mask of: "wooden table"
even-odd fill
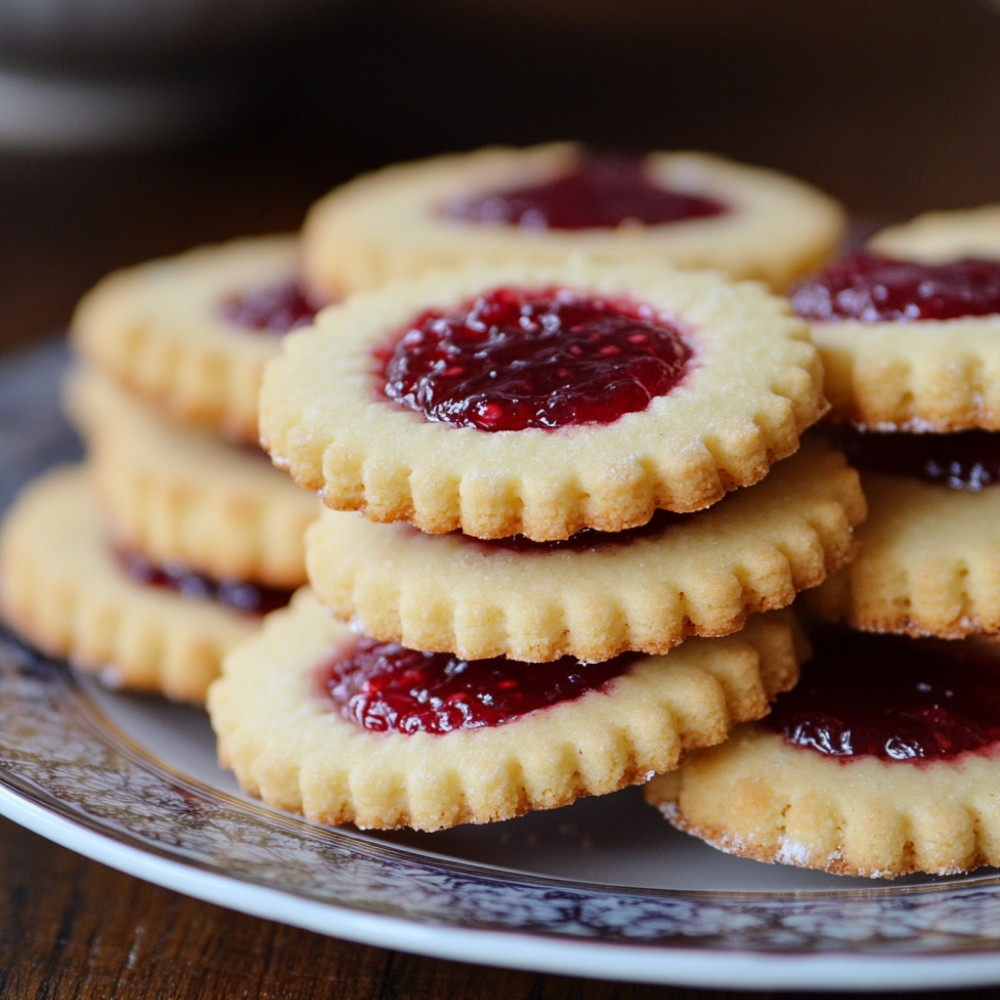
[[[846,0],[768,5],[770,23],[751,0],[676,5],[673,19],[646,9],[647,22],[596,2],[569,25],[547,19],[531,25],[517,6],[485,5],[477,15],[443,0],[419,9],[375,0],[349,8],[334,33],[302,46],[303,57],[256,76],[253,97],[278,90],[284,97],[241,128],[221,128],[213,141],[161,150],[52,155],[0,154],[0,352],[10,352],[63,328],[79,295],[109,269],[235,235],[295,229],[312,199],[357,171],[386,161],[494,141],[529,142],[568,135],[610,145],[697,146],[788,169],[827,188],[864,217],[899,218],[924,209],[1000,200],[1000,22],[983,3]],[[204,904],[107,869],[0,819],[0,997],[164,997],[509,998],[718,997],[726,993],[607,983],[469,966],[350,944]]]

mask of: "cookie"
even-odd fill
[[[48,655],[67,658],[72,665],[113,687],[162,694],[170,699],[202,703],[209,684],[217,675],[224,652],[259,627],[259,615],[240,612],[218,601],[184,594],[164,586],[143,585],[126,572],[108,541],[84,466],[58,467],[27,486],[5,518],[0,533],[0,615],[18,633]]]
[[[869,242],[870,249],[886,256],[919,261],[930,264],[949,262],[964,258],[1000,259],[1000,205],[990,204],[962,210],[926,212],[905,223],[888,227],[875,234]]]
[[[835,263],[822,272],[793,286],[789,294],[796,311],[810,322],[813,338],[823,358],[832,418],[877,430],[952,432],[978,428],[1000,430],[1000,209],[992,207],[971,213],[936,213],[875,236],[868,250]],[[971,253],[985,254],[988,259],[962,259]]]
[[[1000,863],[1000,805],[995,792],[1000,774],[1000,660],[973,640],[954,642],[858,634],[814,638],[819,662],[805,662],[797,689],[778,698],[768,719],[741,727],[721,746],[692,753],[675,772],[657,777],[646,787],[646,797],[676,826],[734,855],[842,874],[885,878],[916,872],[944,875]]]
[[[817,584],[854,554],[853,528],[866,512],[856,473],[823,440],[806,439],[800,452],[774,466],[762,482],[696,514],[666,515],[630,532],[607,535],[586,532],[564,543],[530,543],[523,539],[481,541],[459,534],[429,536],[403,524],[374,524],[351,512],[326,510],[307,533],[307,559],[313,591],[321,602],[366,635],[420,649],[453,652],[467,658],[505,656],[524,661],[546,661],[569,655],[590,661],[608,659],[627,650],[661,654],[691,635],[726,635],[739,629],[751,613],[787,606],[799,591]]]
[[[285,337],[282,355],[267,366],[261,396],[261,438],[275,462],[334,509],[358,509],[374,521],[406,521],[431,534],[453,531],[490,538],[521,534],[540,541],[564,538],[585,527],[616,532],[647,522],[657,508],[686,512],[704,508],[734,488],[761,480],[771,463],[796,451],[800,433],[826,411],[820,364],[804,325],[789,316],[784,302],[755,283],[731,283],[712,274],[672,272],[658,266],[602,267],[577,259],[558,266],[473,266],[359,294],[319,315],[315,327]]]
[[[333,296],[469,261],[556,263],[577,252],[603,262],[651,261],[659,265],[720,269],[734,277],[761,279],[778,288],[822,263],[838,246],[844,227],[844,212],[832,198],[787,175],[698,152],[655,152],[638,158],[600,156],[570,142],[522,149],[490,148],[387,167],[335,189],[311,208],[303,228],[304,263],[309,283]]]
[[[691,640],[662,658],[626,656],[619,663],[587,665],[561,661],[540,681],[539,668],[510,661],[477,661],[445,667],[445,658],[371,644],[331,618],[308,591],[301,591],[287,610],[268,616],[261,632],[226,656],[223,675],[209,690],[208,705],[223,765],[232,768],[243,789],[268,803],[328,824],[354,823],[363,828],[441,829],[464,823],[485,823],[567,804],[582,796],[606,793],[675,766],[688,749],[721,741],[738,718],[765,713],[770,697],[794,683],[801,651],[791,617],[784,611],[756,618],[736,637]],[[396,674],[377,674],[379,664],[395,663]],[[401,694],[421,684],[428,697]]]
[[[976,634],[1000,632],[1000,489],[992,486],[981,490],[957,490],[943,484],[925,482],[915,477],[864,471],[860,480],[869,505],[869,517],[858,530],[859,550],[855,560],[804,597],[810,610],[826,618],[843,620],[858,629],[955,638]]]
[[[79,354],[135,392],[164,409],[173,418],[204,425],[239,440],[257,441],[257,398],[263,366],[278,351],[281,335],[291,327],[310,321],[319,304],[299,288],[299,243],[295,236],[252,237],[195,249],[173,256],[112,272],[83,297],[73,316],[70,329],[72,344]]]
[[[159,562],[179,562],[216,578],[236,578],[291,590],[305,582],[304,531],[320,510],[319,502],[297,487],[256,448],[233,444],[207,429],[170,422],[157,409],[131,395],[97,370],[82,368],[70,374],[66,388],[67,406],[86,440],[95,487],[116,541]]]

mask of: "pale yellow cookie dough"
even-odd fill
[[[322,507],[315,498],[298,488],[256,448],[233,444],[208,430],[170,422],[156,408],[131,395],[97,370],[82,368],[71,373],[66,388],[67,406],[87,441],[89,465],[112,533],[124,545],[139,550],[155,562],[179,562],[216,578],[241,580],[292,589],[305,582],[304,531]]]
[[[810,323],[813,340],[819,350],[826,374],[825,389],[831,403],[830,418],[878,431],[951,432],[978,428],[1000,430],[1000,315],[940,320],[865,322],[854,321]]]
[[[924,482],[914,477],[864,472],[860,480],[869,504],[869,517],[858,530],[859,550],[855,560],[805,596],[808,608],[824,617],[842,619],[858,629],[954,638],[1000,632],[1000,487],[988,487],[976,493]]]
[[[1000,776],[1000,760],[996,753],[970,753],[949,761],[886,761],[870,756],[842,760],[789,744],[780,735],[753,723],[739,727],[723,745],[691,753],[676,771],[654,778],[645,790],[646,798],[674,825],[733,855],[848,875],[885,879],[914,872],[947,875],[1000,863],[1000,797],[995,793]]]
[[[202,703],[209,683],[217,676],[224,652],[259,628],[260,617],[241,615],[214,601],[187,598],[164,588],[138,585],[121,570],[110,548],[101,516],[92,495],[87,469],[80,465],[54,469],[27,486],[0,526],[0,616],[23,637],[49,655],[67,658],[72,665],[113,687],[162,694],[171,699]]]
[[[968,209],[927,212],[907,222],[882,229],[871,238],[868,245],[871,250],[888,256],[931,264],[943,263],[969,257],[988,259],[1000,259],[1000,204],[991,204]]]
[[[805,324],[789,315],[787,304],[755,283],[732,283],[706,272],[674,272],[659,266],[614,267],[575,259],[557,266],[471,266],[357,295],[323,312],[313,328],[286,336],[281,356],[267,366],[261,397],[261,437],[272,458],[306,488],[320,492],[327,507],[362,510],[372,521],[408,521],[426,532],[441,533],[458,529],[481,538],[523,534],[535,540],[563,538],[586,526],[615,531],[646,522],[657,507],[691,512],[713,503],[731,489],[761,480],[771,463],[796,451],[800,433],[825,413],[821,368]],[[451,308],[495,287],[546,288],[555,286],[593,295],[629,298],[668,315],[685,333],[695,354],[684,381],[667,395],[654,398],[644,411],[626,414],[612,423],[492,433],[433,422],[380,396],[371,351],[428,308]]]
[[[702,152],[656,152],[643,157],[647,177],[669,190],[711,198],[731,207],[725,214],[655,225],[625,224],[613,229],[592,228],[570,231],[527,229],[515,226],[468,223],[442,217],[440,209],[447,202],[549,181],[569,172],[585,151],[575,143],[555,143],[522,149],[495,147],[387,167],[337,188],[311,208],[303,229],[304,263],[310,283],[330,294],[344,294],[436,268],[474,260],[485,262],[529,261],[552,264],[577,251],[604,262],[651,261],[663,265],[720,269],[737,278],[763,279],[779,289],[831,256],[841,239],[845,218],[842,208],[831,198],[803,182],[772,170],[740,164]]]
[[[280,348],[280,336],[241,328],[219,314],[227,297],[248,289],[279,285],[297,279],[300,270],[298,237],[287,235],[245,238],[192,250],[116,271],[99,282],[78,304],[70,328],[72,344],[81,355],[177,419],[204,425],[241,440],[257,441],[257,399],[263,366]]]
[[[308,591],[301,591],[287,610],[268,616],[261,632],[226,656],[223,677],[210,688],[208,705],[223,764],[233,769],[243,789],[271,804],[328,824],[354,823],[361,827],[436,830],[462,823],[483,823],[567,804],[581,796],[607,793],[675,766],[688,749],[720,742],[738,719],[766,713],[769,699],[795,682],[804,648],[788,611],[757,617],[739,635],[717,639],[693,639],[661,658],[639,657],[626,674],[576,699],[526,714],[503,725],[438,734],[371,732],[346,719],[319,694],[315,672],[354,634],[330,618]]]
[[[469,658],[505,657],[540,662],[569,654],[587,660],[605,660],[627,650],[662,653],[691,634],[724,635],[740,629],[749,614],[788,605],[802,588],[814,586],[854,554],[853,527],[864,517],[865,505],[856,473],[821,440],[806,440],[798,454],[775,465],[761,483],[729,496],[704,512],[676,517],[659,533],[587,548],[505,548],[458,535],[425,535],[406,525],[376,525],[351,512],[326,510],[307,533],[307,559],[311,584],[318,599],[365,634],[424,650],[450,651]]]

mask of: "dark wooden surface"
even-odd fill
[[[764,5],[751,0],[544,4],[495,0],[471,6],[442,0],[409,6],[384,0],[355,0],[324,34],[245,67],[249,111],[240,121],[220,122],[213,137],[159,149],[36,154],[0,149],[0,357],[64,328],[77,297],[107,270],[232,235],[294,229],[313,198],[359,170],[397,159],[497,141],[523,143],[574,136],[604,145],[708,148],[796,173],[835,193],[860,218],[899,219],[924,209],[1000,200],[1000,16],[980,0],[782,0]],[[438,961],[342,942],[203,904],[107,869],[0,819],[0,997],[7,998],[257,997],[416,998],[722,997],[734,994],[581,980]]]

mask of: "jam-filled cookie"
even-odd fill
[[[890,878],[908,873],[953,874],[1000,863],[1000,798],[995,794],[1000,773],[1000,657],[973,639],[955,642],[846,632],[815,637],[816,656],[804,665],[797,688],[779,697],[767,718],[737,729],[724,745],[692,753],[677,771],[655,778],[646,788],[646,796],[673,824],[734,855],[851,875]]]
[[[731,283],[711,273],[675,272],[656,266],[617,268],[576,259],[557,266],[472,266],[356,295],[320,315],[315,326],[285,338],[282,354],[266,370],[261,398],[262,438],[273,459],[334,509],[360,509],[373,521],[407,521],[432,534],[460,530],[481,538],[524,534],[534,540],[561,539],[585,527],[614,532],[647,522],[657,508],[686,512],[704,508],[733,488],[759,481],[773,462],[796,451],[800,433],[825,412],[821,368],[804,324],[789,315],[785,302],[755,283]]]
[[[259,627],[260,614],[286,602],[290,594],[252,587],[238,581],[212,581],[178,567],[156,566],[135,552],[118,549],[110,542],[84,466],[55,468],[29,485],[6,516],[0,531],[0,613],[9,625],[47,654],[62,657],[111,686],[163,694],[169,698],[199,703],[218,672],[224,652]]]
[[[257,399],[263,366],[278,350],[281,336],[291,328],[310,322],[321,302],[301,286],[298,238],[284,235],[241,239],[197,249],[114,272],[96,285],[79,303],[71,324],[72,344],[81,355],[135,392],[164,408],[173,417],[211,427],[231,437],[252,442],[257,440]]]
[[[952,432],[978,428],[1000,430],[1000,210],[993,208],[979,213],[942,213],[878,234],[865,250],[835,262],[823,271],[796,284],[789,293],[796,312],[808,320],[823,358],[832,418],[880,430]]]
[[[792,278],[819,265],[838,245],[844,225],[844,212],[834,200],[806,184],[782,174],[698,152],[656,152],[639,157],[599,155],[569,142],[523,149],[491,148],[387,167],[336,189],[312,207],[303,229],[305,269],[311,285],[330,294],[344,294],[442,266],[469,261],[554,263],[577,251],[604,262],[647,260],[668,265],[720,269],[737,278],[757,278],[783,289]]]
[[[794,684],[803,650],[788,611],[754,618],[739,635],[715,639],[693,639],[662,657],[626,656],[591,665],[568,659],[541,666],[500,659],[465,661],[446,654],[427,654],[357,636],[331,618],[308,591],[299,592],[289,609],[268,616],[261,631],[232,651],[208,697],[209,712],[219,740],[220,761],[233,769],[242,787],[268,803],[328,824],[354,823],[361,827],[436,830],[464,823],[483,823],[568,804],[581,796],[607,793],[675,766],[685,751],[721,741],[736,721],[766,713],[770,697]]]
[[[814,586],[854,554],[853,528],[864,516],[865,504],[855,471],[821,439],[806,439],[798,454],[775,465],[761,483],[730,495],[706,511],[681,516],[665,512],[639,528],[612,534],[584,531],[563,542],[533,543],[521,538],[481,541],[461,534],[426,535],[407,525],[377,525],[351,512],[326,510],[307,533],[307,559],[311,584],[319,601],[367,635],[421,649],[449,651],[474,659],[502,655],[525,661],[547,661],[566,655],[602,661],[627,650],[661,654],[690,635],[724,635],[740,629],[749,614],[786,606],[801,589]]]
[[[957,638],[967,635],[1000,633],[1000,443],[995,432],[974,431],[952,434],[920,434],[853,432],[844,429],[836,436],[852,463],[861,470],[861,483],[869,504],[869,516],[858,532],[860,542],[857,558],[805,597],[810,609],[824,617],[843,620],[860,629]]]
[[[232,444],[207,429],[175,423],[92,368],[83,368],[71,373],[66,389],[67,406],[87,441],[89,463],[100,500],[116,542],[143,553],[155,562],[185,564],[217,578],[243,579],[270,586],[292,589],[306,582],[303,531],[319,512],[318,500],[296,487],[257,447]]]

